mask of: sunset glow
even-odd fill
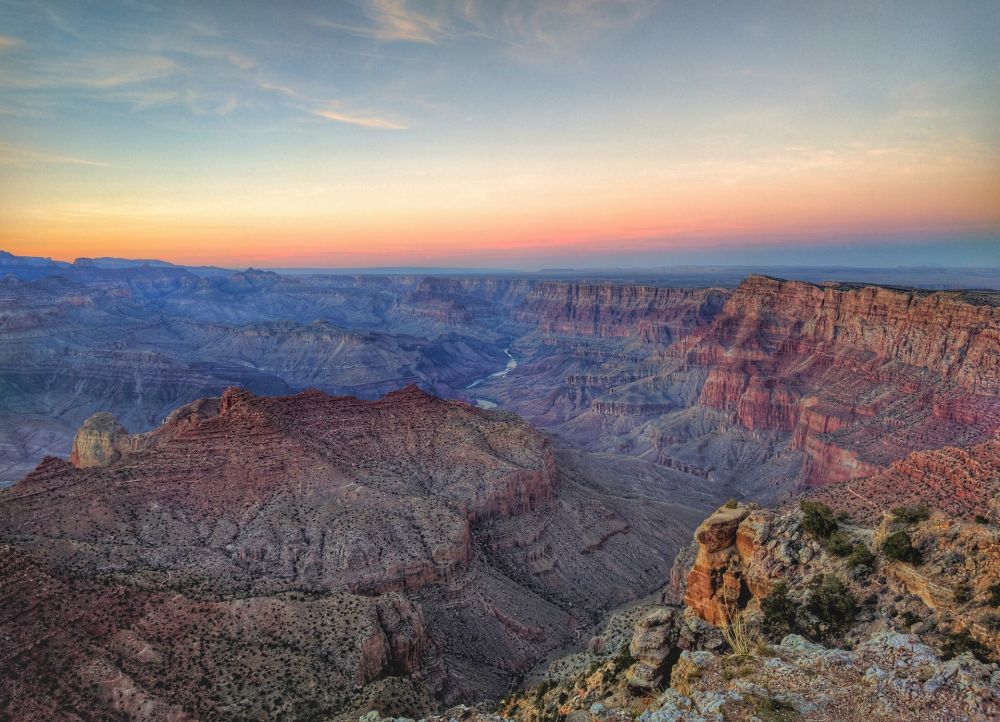
[[[23,255],[156,257],[183,263],[274,266],[479,265],[528,269],[555,264],[670,262],[691,249],[760,247],[768,260],[781,262],[777,248],[872,243],[904,247],[930,243],[942,264],[1000,261],[1000,7],[995,3],[678,3],[629,0],[418,2],[376,0],[325,4],[169,3],[162,7],[109,3],[83,11],[78,3],[2,3],[0,16],[0,248]]]

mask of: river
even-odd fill
[[[472,389],[487,381],[498,379],[506,376],[517,367],[518,363],[516,359],[512,356],[509,347],[504,351],[508,358],[506,365],[502,370],[492,373],[487,376],[477,380],[468,385],[465,389]],[[483,398],[474,398],[476,405],[481,408],[488,409],[497,408],[498,402]]]

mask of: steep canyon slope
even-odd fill
[[[555,450],[545,437],[516,417],[432,397],[412,386],[371,402],[311,390],[291,397],[259,397],[239,388],[178,408],[154,431],[131,436],[108,415],[100,415],[81,428],[71,463],[52,457],[0,497],[0,535],[4,572],[3,660],[6,712],[20,707],[18,719],[106,719],[117,713],[151,719],[234,719],[273,719],[276,714],[315,719],[365,708],[373,697],[411,713],[451,700],[498,697],[545,652],[571,641],[609,608],[627,603],[659,587],[675,551],[708,507],[708,494],[693,508],[666,502],[669,473],[645,477],[582,455]]]

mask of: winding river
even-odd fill
[[[506,376],[517,367],[518,363],[516,359],[512,356],[509,347],[504,351],[508,358],[506,365],[502,370],[492,373],[487,376],[477,380],[468,385],[465,389],[472,389],[487,381],[502,378]],[[497,408],[498,402],[483,398],[474,398],[476,405],[481,408],[488,409]]]

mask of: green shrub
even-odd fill
[[[859,543],[854,545],[846,561],[848,567],[852,570],[860,566],[865,566],[874,568],[876,561],[875,555],[869,549],[866,545]]]
[[[797,620],[797,606],[788,596],[788,585],[784,582],[779,582],[767,597],[762,600],[761,607],[764,616],[763,621],[764,632],[773,639],[778,639],[798,629]]]
[[[835,556],[842,557],[848,556],[853,551],[853,546],[849,537],[845,532],[838,530],[830,536],[826,547],[827,551]]]
[[[882,543],[881,548],[886,557],[892,560],[901,561],[916,564],[921,564],[921,555],[919,551],[912,546],[912,540],[909,534],[905,531],[900,530],[887,537]]]
[[[858,608],[857,602],[843,581],[836,576],[819,574],[813,581],[810,588],[812,592],[806,609],[826,627],[826,631],[817,630],[814,637],[831,636],[838,636],[848,629],[855,619]]]
[[[955,602],[961,604],[970,601],[972,598],[972,588],[967,584],[959,584],[953,591],[953,597]]]
[[[734,498],[729,498],[723,506],[727,509],[734,509],[738,507],[738,501]]]
[[[980,642],[971,636],[968,630],[964,630],[956,634],[951,634],[942,646],[943,658],[947,660],[966,652],[971,652],[974,657],[980,661],[985,663],[989,663],[989,650]]]
[[[987,601],[990,606],[996,607],[1000,607],[1000,583],[996,583],[987,588],[988,596]]]
[[[985,516],[980,514],[976,514],[974,518],[976,523],[985,525],[990,523],[990,519]]]
[[[614,659],[614,676],[616,677],[634,664],[635,660],[631,653],[629,643],[625,642],[620,648]]]
[[[927,520],[930,515],[929,509],[923,505],[911,507],[903,506],[894,508],[892,512],[897,521],[906,524],[913,524],[918,522]]]
[[[838,524],[831,509],[823,503],[800,500],[800,507],[803,513],[802,527],[812,536],[819,540],[826,540],[837,530]]]

